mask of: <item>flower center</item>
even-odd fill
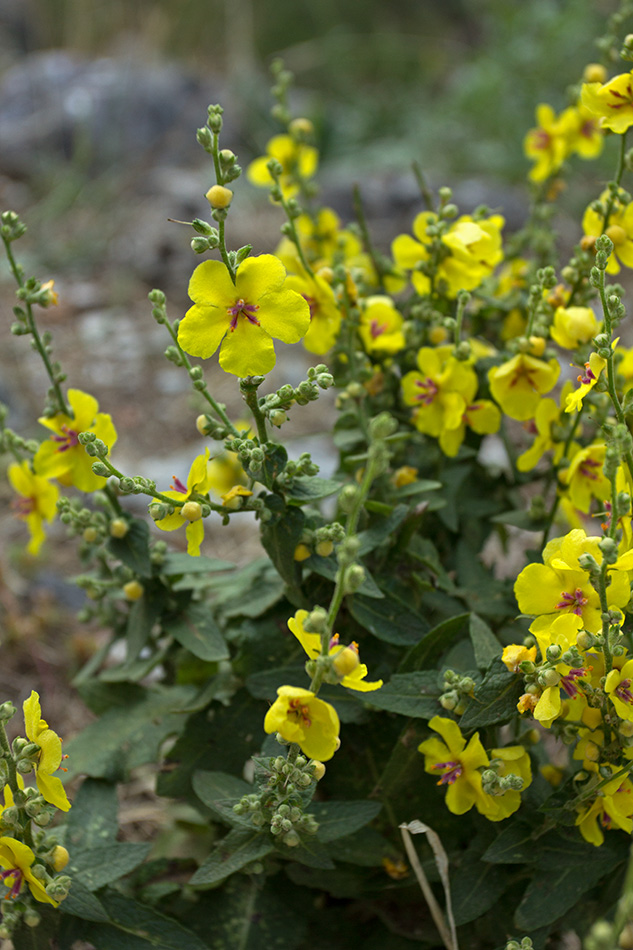
[[[551,137],[549,133],[541,128],[539,128],[534,131],[533,140],[533,144],[536,149],[543,150],[548,149],[551,143]]]
[[[580,466],[579,470],[582,475],[588,479],[595,481],[597,481],[599,477],[598,472],[595,470],[602,467],[600,462],[596,460],[586,459]]]
[[[11,503],[11,507],[18,518],[26,519],[32,512],[36,510],[36,499],[32,497],[31,498],[22,497],[14,499]]]
[[[593,372],[590,367],[590,363],[585,363],[585,375],[579,375],[577,378],[578,381],[585,385],[591,385],[597,378]]]
[[[302,721],[305,727],[308,728],[312,725],[309,715],[309,706],[301,704],[300,700],[294,699],[289,701],[289,714],[297,721]]]
[[[445,770],[437,784],[440,785],[453,784],[463,773],[463,766],[457,761],[435,763],[431,768],[436,771]]]
[[[60,427],[64,435],[58,434],[54,434],[52,437],[53,441],[58,442],[60,446],[55,450],[58,452],[64,452],[71,448],[79,445],[78,432],[69,428],[68,426],[64,424]]]
[[[246,303],[243,299],[239,298],[232,307],[227,308],[227,313],[231,316],[230,327],[232,333],[236,328],[239,315],[241,314],[253,325],[260,326],[259,322],[254,315],[260,306]]]
[[[571,699],[577,696],[580,691],[577,685],[576,681],[586,675],[586,670],[583,668],[571,668],[569,673],[561,677],[560,685]]]
[[[0,879],[6,886],[11,888],[7,896],[8,899],[14,899],[18,897],[22,885],[23,875],[22,871],[18,868],[11,868],[0,873]]]
[[[379,324],[377,320],[373,319],[370,324],[370,332],[373,339],[375,339],[386,331],[388,327],[388,323]]]
[[[172,490],[185,494],[189,493],[187,488],[178,477],[174,475],[172,478],[172,482],[170,486]]]
[[[630,81],[626,87],[627,96],[615,89],[610,89],[608,93],[619,101],[614,102],[607,102],[608,107],[615,110],[620,109],[628,105],[630,106],[633,99],[633,93]]]
[[[573,593],[563,592],[561,594],[561,601],[556,605],[556,609],[569,609],[578,616],[582,616],[582,608],[588,603],[588,599],[584,596],[582,590],[577,587]]]
[[[416,386],[424,391],[415,396],[416,400],[422,402],[426,405],[431,405],[435,397],[438,393],[439,389],[435,382],[429,377],[423,380],[416,380]]]
[[[631,685],[631,679],[626,679],[621,681],[617,688],[614,691],[616,696],[625,703],[633,704],[633,694],[630,689]]]

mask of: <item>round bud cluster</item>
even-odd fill
[[[473,694],[476,685],[474,680],[469,676],[464,676],[449,669],[444,672],[443,683],[443,691],[439,698],[440,705],[446,710],[455,712],[457,715],[461,715],[465,711],[468,701]]]
[[[80,536],[86,544],[93,545],[103,542],[110,534],[108,519],[105,513],[101,511],[92,511],[82,505],[79,499],[69,499],[63,496],[58,499],[57,506],[62,523],[68,527],[69,536]]]

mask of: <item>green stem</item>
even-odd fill
[[[205,399],[221,421],[227,428],[233,437],[238,437],[239,433],[229,419],[225,411],[215,400],[210,394],[205,382],[204,389],[198,390]],[[178,341],[177,332],[165,314],[165,324],[176,347],[177,347],[182,364],[189,372],[194,368]]]
[[[48,354],[39,334],[33,313],[32,306],[29,302],[25,301],[27,325],[32,336],[37,350],[43,362],[51,383],[60,412],[72,418],[72,413],[66,403],[59,384],[49,359]],[[4,246],[12,273],[20,289],[25,287],[21,271],[16,262],[9,242],[3,237]]]
[[[380,289],[384,289],[384,277],[390,272],[390,268],[386,267],[383,261],[376,251],[369,231],[363,205],[360,189],[359,185],[354,185],[353,190],[353,202],[354,212],[361,234],[363,246],[366,252],[370,257],[379,280]]]
[[[624,172],[625,166],[626,142],[626,132],[621,135],[620,146],[618,157],[618,164],[616,169],[616,173],[614,181],[619,186]],[[607,202],[604,215],[603,221],[602,234],[607,230],[608,224],[615,202],[615,194],[612,192]]]
[[[561,459],[556,469],[552,468],[548,481],[545,487],[545,492],[547,492],[552,480],[556,477],[561,467],[560,462],[567,458],[573,439],[581,419],[585,407],[581,404],[573,424],[566,438]],[[543,533],[542,548],[546,546],[560,500],[560,495],[557,487],[556,492],[546,523]]]
[[[4,759],[8,768],[8,778],[7,782],[14,796],[19,790],[19,786],[17,780],[17,772],[14,758],[11,751],[5,728],[4,722],[0,722],[0,757]]]

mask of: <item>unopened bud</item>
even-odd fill
[[[192,501],[188,501],[179,510],[180,515],[188,521],[193,522],[199,520],[202,516],[202,507],[199,502]]]
[[[138,600],[143,596],[144,588],[140,582],[136,580],[133,580],[126,583],[123,587],[123,591],[127,600],[132,601]]]
[[[232,201],[233,195],[232,190],[221,185],[215,184],[207,192],[205,196],[213,209],[223,209],[228,207]]]

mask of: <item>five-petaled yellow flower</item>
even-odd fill
[[[583,84],[581,91],[581,101],[584,108],[592,115],[598,118],[601,127],[622,134],[633,124],[633,72],[628,72],[614,77],[605,84],[597,82]]]
[[[31,536],[27,549],[31,555],[37,555],[45,537],[43,526],[44,521],[50,522],[54,519],[56,512],[56,504],[59,493],[57,487],[46,478],[36,475],[32,471],[27,460],[20,463],[14,463],[10,465],[7,472],[10,483],[20,497],[12,503],[12,507],[18,517],[26,522]]]
[[[3,836],[0,840],[0,867],[5,868],[0,873],[0,881],[10,890],[6,897],[10,899],[17,899],[25,881],[34,898],[41,903],[49,903],[56,907],[58,903],[48,896],[42,882],[36,878],[31,869],[35,859],[35,855],[31,848],[25,844],[11,837]]]
[[[207,495],[212,484],[213,478],[209,468],[209,451],[207,447],[204,454],[197,456],[192,463],[185,486],[177,476],[173,476],[172,489],[161,493],[170,498],[185,503],[178,506],[173,513],[155,522],[158,528],[167,531],[175,530],[186,524],[187,553],[192,556],[198,556],[200,552],[200,546],[204,536],[204,528],[201,505],[198,497]]]
[[[309,305],[301,295],[284,287],[286,272],[281,262],[273,255],[267,254],[247,259],[239,266],[234,284],[226,266],[220,261],[205,261],[194,270],[189,287],[189,294],[194,303],[179,324],[178,342],[189,355],[208,358],[221,346],[219,359],[220,365],[225,371],[241,377],[268,373],[276,363],[273,337],[288,343],[298,342],[306,333],[310,325]]]
[[[319,634],[305,631],[303,624],[309,612],[305,610],[298,610],[293,618],[288,621],[288,626],[303,648],[310,659],[316,659],[321,653],[321,638]],[[347,688],[362,692],[373,691],[382,687],[384,681],[364,681],[368,671],[366,665],[359,662],[352,671],[341,677],[341,685]],[[358,656],[358,648],[355,643],[346,648],[339,644],[339,636],[335,633],[329,644],[329,656],[335,657],[346,649],[354,650]]]
[[[285,198],[289,198],[295,195],[299,189],[298,180],[310,178],[315,174],[318,164],[318,152],[315,147],[298,141],[288,134],[280,134],[270,139],[266,147],[266,155],[258,157],[251,162],[246,171],[247,176],[250,182],[259,187],[270,187],[275,183],[267,166],[271,159],[277,160],[283,168],[279,180],[280,188]]]
[[[71,806],[61,781],[54,773],[60,768],[62,760],[62,742],[58,735],[50,729],[46,721],[41,718],[41,709],[38,692],[32,691],[29,699],[24,702],[23,707],[26,734],[29,740],[39,746],[41,750],[35,767],[36,783],[39,791],[46,801],[63,811],[68,811]]]
[[[264,728],[267,733],[278,732],[286,741],[297,743],[306,756],[323,762],[331,759],[338,747],[338,737],[340,729],[340,721],[335,709],[329,704],[317,698],[313,692],[299,687],[282,686],[277,689],[278,697],[268,711],[264,721]]]
[[[57,479],[64,486],[72,485],[81,491],[92,492],[104,486],[106,479],[93,473],[92,468],[93,458],[86,453],[77,436],[84,432],[92,432],[110,448],[116,443],[117,434],[109,414],[100,413],[97,400],[92,396],[79,390],[69,388],[67,396],[72,412],[72,417],[61,412],[50,418],[42,416],[38,421],[53,432],[50,439],[41,444],[32,462],[36,475]]]

